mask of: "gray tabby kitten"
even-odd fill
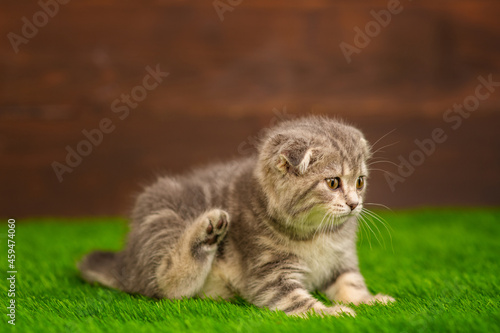
[[[328,118],[308,117],[282,123],[268,132],[262,142],[257,156],[200,169],[182,176],[172,176],[161,178],[138,197],[132,216],[131,228],[126,247],[121,253],[95,252],[85,257],[79,267],[85,280],[129,292],[159,298],[177,299],[196,296],[228,299],[238,295],[258,306],[300,316],[313,312],[323,315],[355,314],[352,309],[341,305],[328,307],[311,296],[310,291],[321,290],[330,300],[354,304],[379,302],[384,303],[393,302],[394,298],[384,295],[371,295],[359,270],[356,249],[357,216],[362,209],[368,171],[366,162],[370,155],[369,145],[359,130]]]

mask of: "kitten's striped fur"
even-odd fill
[[[353,310],[341,304],[329,308],[311,296],[310,291],[321,290],[332,300],[355,304],[394,301],[388,296],[370,294],[359,271],[356,250],[357,216],[362,209],[364,188],[356,189],[357,178],[368,174],[366,162],[370,155],[369,147],[361,132],[338,121],[320,117],[308,117],[282,123],[268,132],[261,145],[257,156],[205,168],[180,176],[172,176],[161,178],[138,197],[132,216],[131,229],[125,249],[120,253],[94,252],[84,258],[80,265],[83,277],[90,282],[96,282],[131,293],[138,293],[157,298],[176,298],[199,296],[230,298],[237,294],[258,306],[283,311],[288,314],[304,315],[313,311],[323,315],[354,314]],[[339,177],[342,185],[335,190],[330,189],[325,179]]]

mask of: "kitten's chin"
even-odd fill
[[[348,213],[350,214],[345,214],[336,216],[332,223],[332,225],[339,227],[343,225],[352,218],[356,216],[358,214],[354,214]]]
[[[302,219],[303,223],[304,229],[323,229],[331,227],[341,226],[351,218],[357,215],[352,213],[345,213],[333,212],[327,207],[319,205],[313,208],[304,215]]]

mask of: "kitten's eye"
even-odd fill
[[[362,189],[364,186],[365,180],[364,182],[364,177],[362,176],[358,178],[356,182],[356,188],[358,189]]]
[[[336,177],[334,178],[326,179],[326,181],[329,187],[334,190],[338,188],[340,185],[340,178]]]

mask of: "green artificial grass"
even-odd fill
[[[492,332],[500,330],[500,269],[498,257],[500,253],[500,209],[472,209],[468,210],[434,209],[379,214],[390,224],[390,235],[379,222],[380,234],[372,224],[378,239],[363,232],[359,242],[359,253],[362,272],[371,291],[389,294],[397,298],[397,304],[386,306],[381,305],[352,307],[357,311],[357,317],[327,318],[313,317],[306,319],[288,317],[282,313],[258,308],[240,299],[231,302],[197,299],[175,300],[154,300],[84,283],[79,277],[75,264],[80,257],[94,248],[120,250],[127,230],[126,221],[117,218],[59,219],[34,219],[27,221],[18,220],[16,230],[16,265],[17,271],[16,296],[17,314],[15,329],[7,323],[7,250],[7,222],[0,227],[1,250],[0,255],[2,283],[0,287],[2,312],[0,331],[39,332],[150,332],[156,330],[170,332],[198,331],[206,333],[217,332],[321,332],[326,331],[349,332]],[[330,305],[323,295],[316,294],[317,298]]]

